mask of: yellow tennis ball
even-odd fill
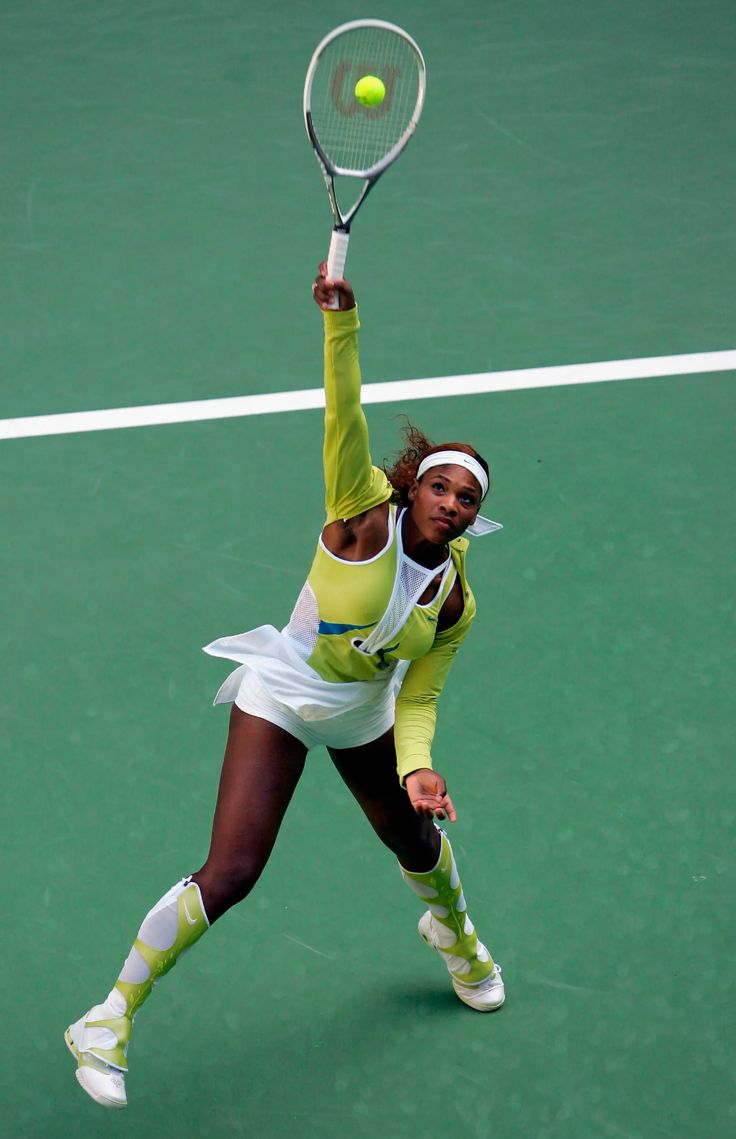
[[[366,75],[359,80],[355,88],[355,96],[358,101],[365,106],[372,107],[379,105],[384,99],[386,92],[385,86],[381,79],[375,76],[370,75]]]

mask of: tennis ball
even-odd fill
[[[358,101],[365,106],[372,107],[379,105],[384,99],[386,92],[385,86],[381,79],[375,76],[370,75],[366,75],[359,80],[355,88],[355,96]]]

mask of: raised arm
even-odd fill
[[[324,460],[326,523],[352,518],[387,500],[392,491],[384,473],[372,465],[367,424],[360,401],[361,378],[358,349],[359,318],[352,288],[346,280],[339,280],[340,309],[335,311],[326,308],[335,291],[322,272],[313,285],[314,298],[324,313],[324,362],[325,406]]]

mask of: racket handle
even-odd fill
[[[349,242],[349,231],[342,229],[333,229],[327,261],[327,277],[332,280],[343,278]],[[335,310],[339,309],[339,290],[335,290],[334,300],[328,307]]]

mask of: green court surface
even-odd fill
[[[205,857],[228,714],[209,705],[226,668],[199,651],[212,638],[267,622],[284,624],[305,576],[322,516],[319,411],[0,442],[4,681],[2,688],[4,906],[2,1087],[3,1133],[14,1139],[174,1139],[727,1139],[736,1133],[734,986],[734,373],[725,372],[380,405],[368,409],[376,459],[392,454],[402,412],[436,438],[469,439],[490,458],[495,487],[487,511],[505,530],[472,546],[470,568],[480,614],[442,698],[434,756],[460,812],[452,836],[474,922],[505,970],[507,1005],[491,1017],[464,1008],[414,930],[421,911],[320,749],[313,753],[263,880],[160,985],[135,1024],[127,1113],[105,1113],[78,1090],[62,1030],[110,988],[147,908]],[[308,286],[329,239],[330,209],[301,124],[301,83],[312,48],[334,24],[368,14],[398,22],[416,37],[428,59],[428,102],[416,138],[355,223],[348,267],[360,301],[365,382],[734,349],[736,11],[729,0],[417,3],[372,5],[103,1],[7,3],[0,14],[2,323],[0,418],[310,388],[321,383],[321,328]]]

